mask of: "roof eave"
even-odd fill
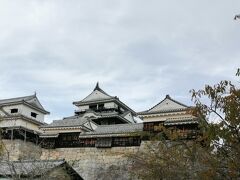
[[[112,98],[108,98],[99,100],[83,101],[77,101],[73,102],[73,105],[79,106],[82,105],[94,104],[98,103],[105,102],[113,101],[114,99],[114,97],[110,97]]]
[[[177,109],[162,111],[157,111],[153,112],[155,111],[151,112],[146,111],[142,112],[138,112],[137,115],[148,115],[153,114],[168,113],[172,113],[186,111],[189,109],[187,108],[180,108],[182,109]]]
[[[31,104],[23,100],[23,104],[24,104],[34,109],[43,113],[44,114],[50,114],[50,112],[45,110],[46,109],[42,109],[38,107],[34,106]]]
[[[49,114],[51,113],[45,110],[46,109],[41,109],[35,106],[34,106],[27,102],[23,100],[19,100],[21,101],[10,102],[8,103],[4,103],[0,104],[0,106],[16,105],[23,104],[24,104],[36,110],[45,114]]]
[[[118,137],[133,136],[139,136],[139,134],[135,134],[140,132],[142,131],[136,131],[134,132],[127,132],[117,133],[113,133],[97,134],[93,134],[79,135],[80,140],[82,138],[91,138],[106,137]]]
[[[136,115],[138,114],[124,103],[117,98],[115,98],[114,101],[123,106],[128,110],[134,115]]]

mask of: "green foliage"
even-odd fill
[[[151,144],[137,154],[130,155],[129,158],[133,161],[131,172],[140,179],[201,179],[240,179],[240,95],[240,88],[226,80],[214,85],[206,85],[202,90],[191,90],[192,99],[196,106],[191,113],[199,118],[199,127],[201,130],[201,135],[193,141],[188,141],[188,142],[178,139],[178,134],[170,132],[166,129],[162,128],[162,133],[167,135],[169,140],[158,138],[151,142],[158,145]],[[238,69],[236,75],[240,77],[240,69]]]
[[[204,89],[198,91],[192,90],[192,97],[197,107],[196,112],[201,118],[201,120],[207,122],[203,127],[204,131],[205,142],[210,146],[214,148],[215,152],[214,154],[217,161],[215,165],[217,167],[211,167],[220,173],[222,176],[229,179],[234,178],[240,178],[240,164],[239,160],[240,156],[240,89],[229,81],[222,81],[214,86],[206,85]],[[201,100],[207,96],[208,102],[203,103]],[[236,74],[238,77],[240,74],[239,68]],[[213,121],[210,119],[214,117]]]

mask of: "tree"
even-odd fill
[[[178,139],[178,134],[172,134],[166,129],[162,128],[162,133],[165,136],[158,135],[157,141],[151,141],[147,143],[143,149],[136,154],[129,155],[129,159],[133,162],[130,169],[131,173],[141,179],[240,179],[240,113],[240,89],[229,81],[222,81],[213,86],[207,85],[202,90],[190,90],[192,99],[196,106],[191,112],[192,113],[199,118],[199,127],[201,131],[201,136],[198,136],[194,141],[186,141]],[[240,76],[240,68],[235,75]]]
[[[202,129],[204,133],[203,139],[206,144],[213,148],[216,161],[216,166],[211,168],[213,169],[223,177],[228,178],[240,178],[240,160],[239,162],[240,154],[240,88],[230,82],[225,80],[213,86],[206,85],[204,89],[196,91],[192,89],[192,98],[196,105],[196,109],[195,113],[200,118],[203,123],[202,125]],[[239,68],[235,76],[239,76],[240,72]],[[203,103],[204,97],[209,101]]]

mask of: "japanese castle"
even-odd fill
[[[50,113],[41,105],[36,95],[0,100],[0,127],[2,130],[2,138],[9,139],[21,139],[25,141],[30,141],[39,144],[44,148],[84,147],[109,148],[119,146],[140,146],[142,139],[142,132],[145,131],[153,133],[157,133],[162,130],[158,127],[163,126],[169,129],[180,132],[182,138],[187,139],[191,139],[196,137],[198,130],[198,119],[188,112],[192,107],[187,106],[173,99],[168,95],[159,103],[148,110],[137,113],[125,104],[116,96],[111,96],[101,89],[98,82],[92,92],[86,97],[80,101],[72,102],[77,108],[72,116],[66,117],[60,120],[55,120],[50,124],[44,123],[44,116]],[[142,119],[141,123],[137,122],[138,118]]]

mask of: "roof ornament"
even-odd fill
[[[94,92],[96,90],[100,90],[99,86],[99,82],[97,82],[96,87],[95,85]]]
[[[240,20],[240,14],[236,15],[235,14],[234,20]]]
[[[36,98],[37,93],[38,92],[34,91],[34,95]]]
[[[170,98],[170,95],[168,94],[167,93],[166,98]]]

